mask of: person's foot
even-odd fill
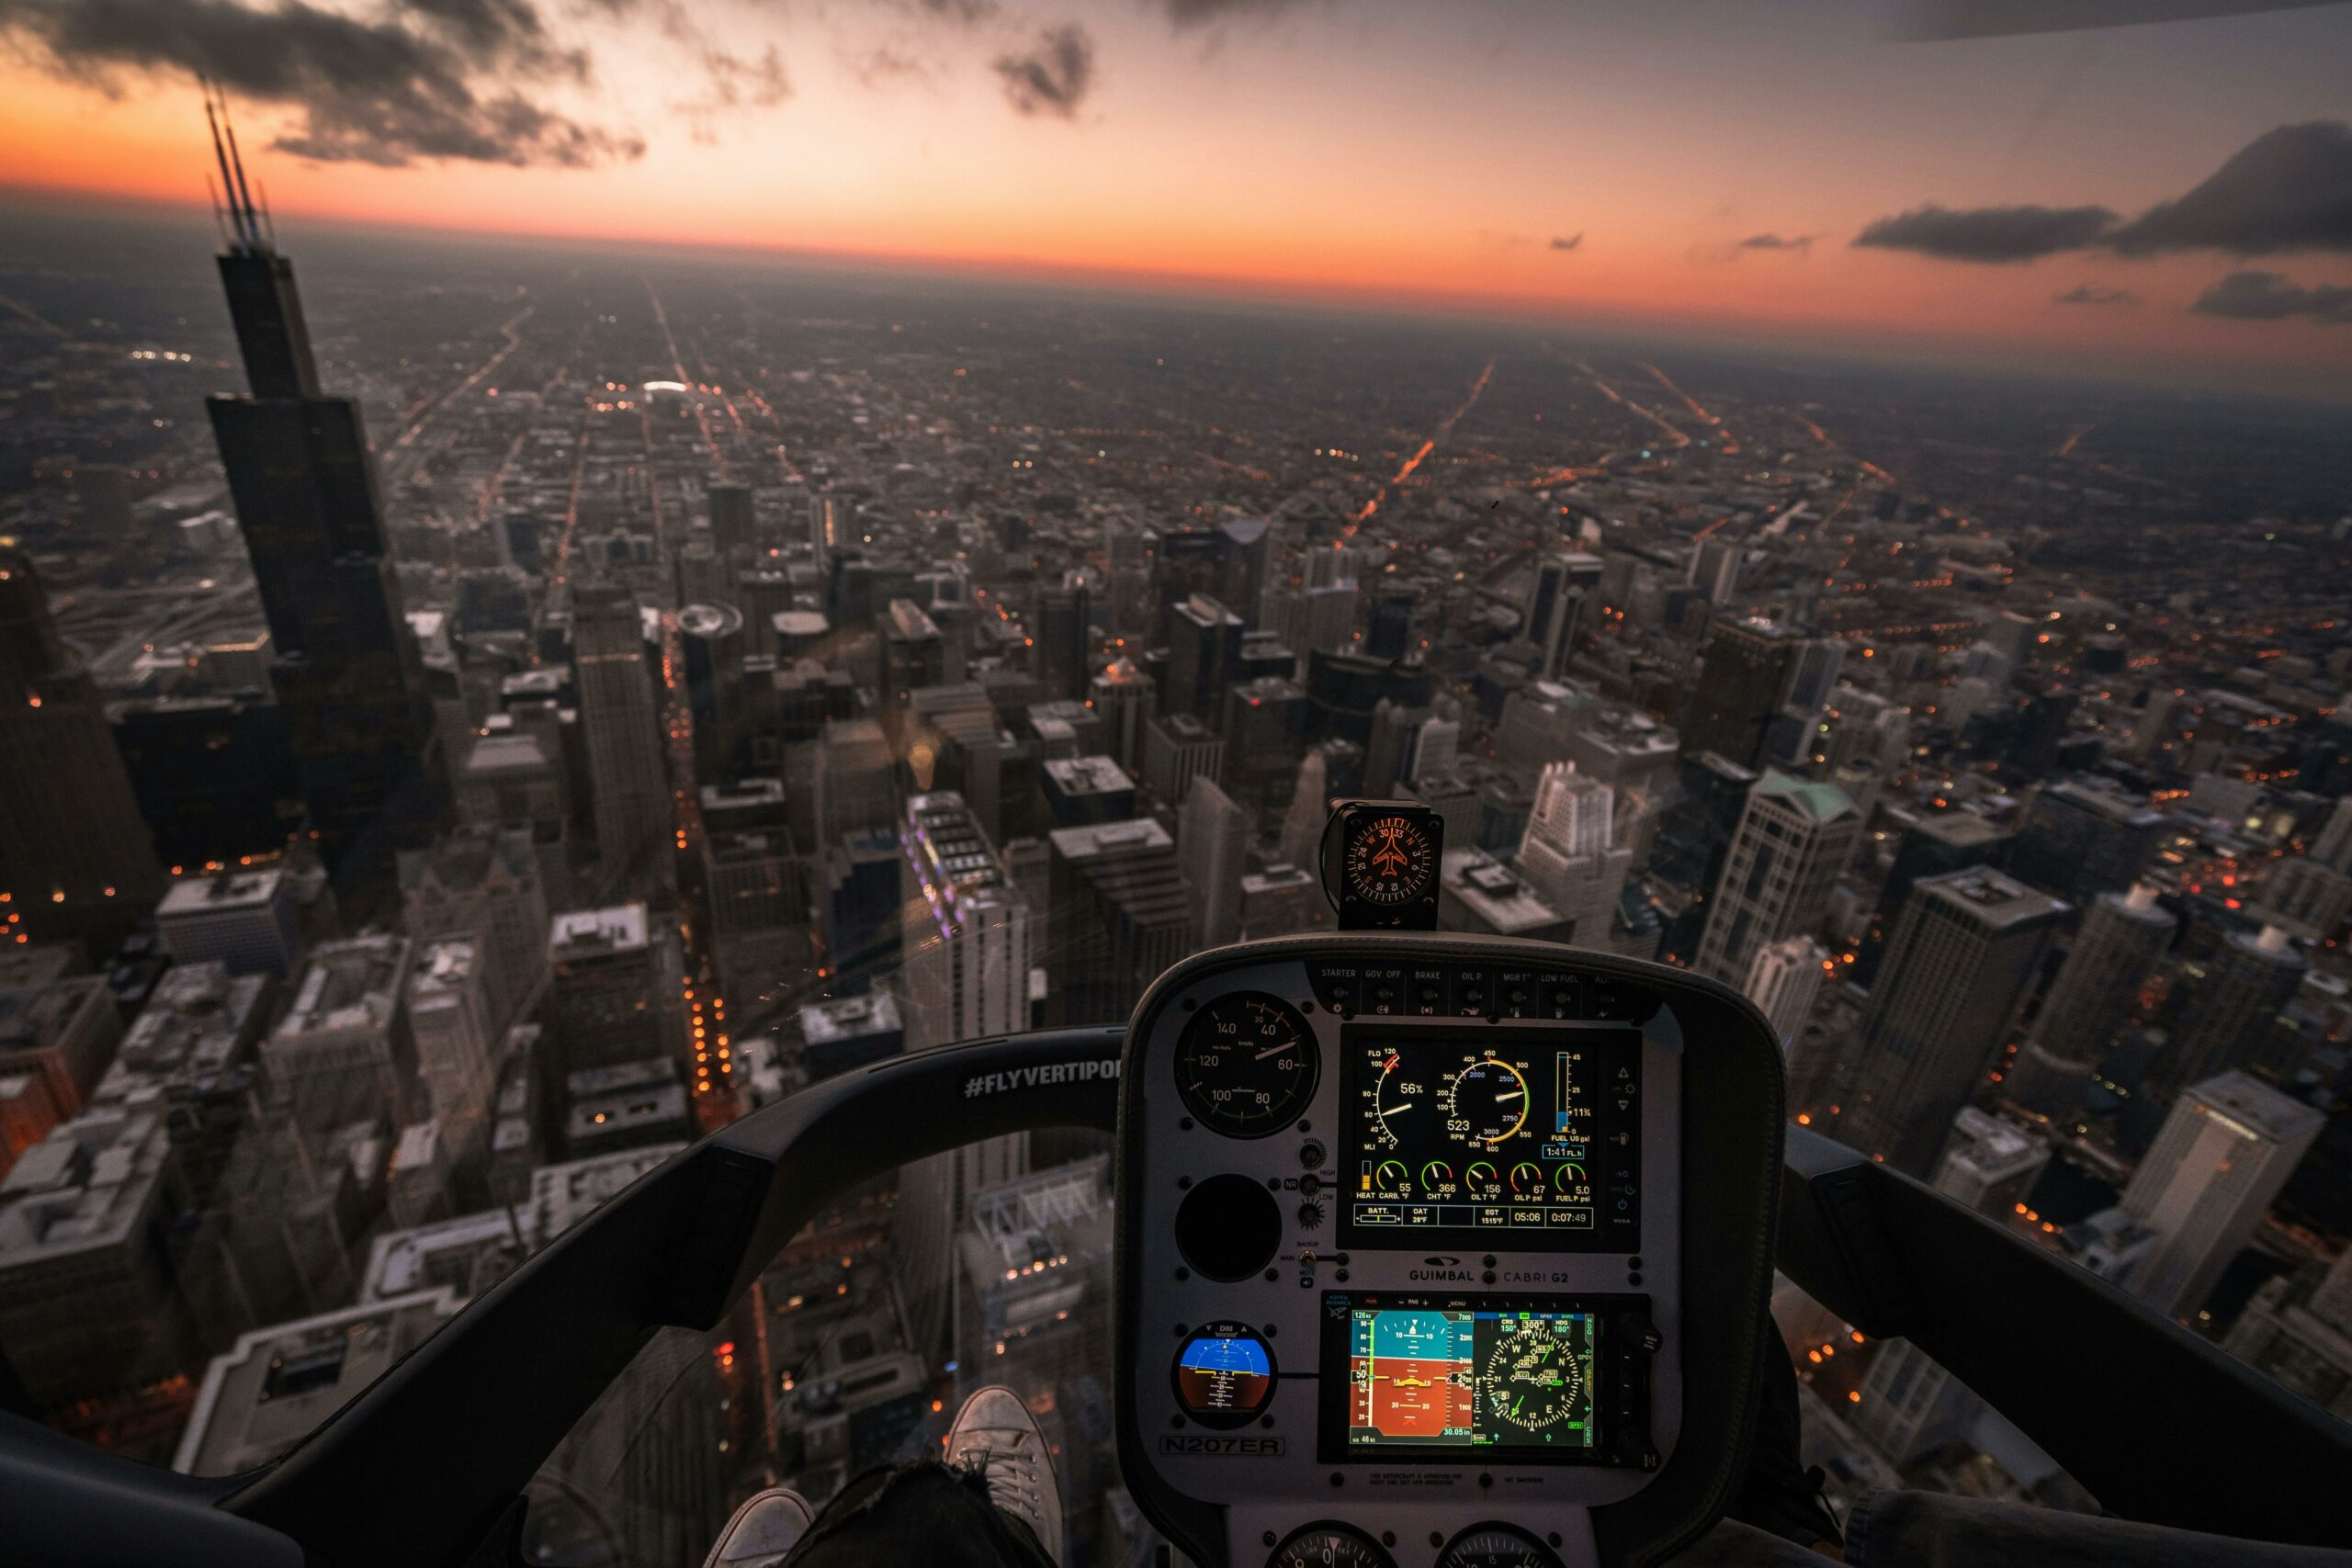
[[[730,1518],[706,1560],[705,1568],[775,1568],[803,1536],[815,1517],[809,1504],[797,1492],[778,1487],[759,1492],[744,1502]]]
[[[989,1385],[974,1393],[963,1404],[945,1438],[945,1464],[982,1477],[994,1507],[1026,1523],[1042,1548],[1057,1565],[1062,1561],[1063,1512],[1057,1474],[1043,1434],[1023,1400],[1009,1388]]]

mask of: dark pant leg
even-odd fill
[[[2120,1563],[2143,1568],[2352,1568],[2352,1552],[2236,1540],[2109,1517],[2064,1512],[2018,1504],[1914,1492],[1877,1491],[1863,1497],[1847,1520],[1847,1562],[1868,1568],[2103,1568]]]
[[[808,1533],[785,1560],[785,1568],[1052,1568],[1053,1562],[1026,1523],[994,1508],[978,1476],[953,1471],[933,1460],[872,1471],[853,1479],[818,1516]]]

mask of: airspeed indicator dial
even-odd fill
[[[1317,1083],[1319,1059],[1314,1036],[1302,1018],[1284,1001],[1261,994],[1236,993],[1217,998],[1198,1010],[1186,1026],[1175,1056],[1176,1087],[1186,1108],[1200,1122],[1227,1136],[1247,1138],[1267,1136],[1291,1124],[1307,1108]]]

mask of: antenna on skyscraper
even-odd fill
[[[232,247],[252,250],[271,249],[265,236],[258,211],[246,181],[232,127],[230,122],[225,95],[214,81],[200,77],[208,122],[220,175]]]
[[[206,115],[221,182],[220,196],[229,230],[228,240],[232,248],[248,249],[256,246],[258,238],[239,198],[237,181],[232,174],[231,154],[222,136],[227,107],[210,78],[199,77]]]
[[[231,161],[235,172],[239,193],[244,211],[246,226],[256,248],[266,248],[256,206],[246,180],[232,124],[228,118],[224,94],[221,102],[221,121],[226,136]]]

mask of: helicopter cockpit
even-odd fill
[[[907,1054],[830,1079],[732,1123],[662,1165],[492,1288],[278,1462],[217,1482],[144,1470],[10,1418],[0,1428],[0,1557],[37,1562],[518,1564],[532,1472],[659,1329],[716,1325],[814,1213],[858,1179],[987,1136],[1060,1125],[1115,1131],[1115,1445],[1124,1484],[1177,1555],[1206,1568],[1466,1568],[1497,1562],[1568,1568],[1662,1562],[1721,1517],[1745,1471],[1763,1381],[1775,1268],[1871,1335],[1905,1335],[2010,1416],[2116,1515],[2219,1533],[2319,1545],[2352,1544],[2352,1525],[2308,1477],[2352,1472],[2346,1428],[2138,1303],[1913,1181],[1783,1121],[1780,1051],[1752,1003],[1690,973],[1544,942],[1436,931],[1438,825],[1425,809],[1396,802],[1342,802],[1326,834],[1322,861],[1340,929],[1207,950],[1166,971],[1124,1027],[1044,1030]],[[2117,1446],[2108,1434],[2138,1425],[2209,1433],[2199,1444]]]

